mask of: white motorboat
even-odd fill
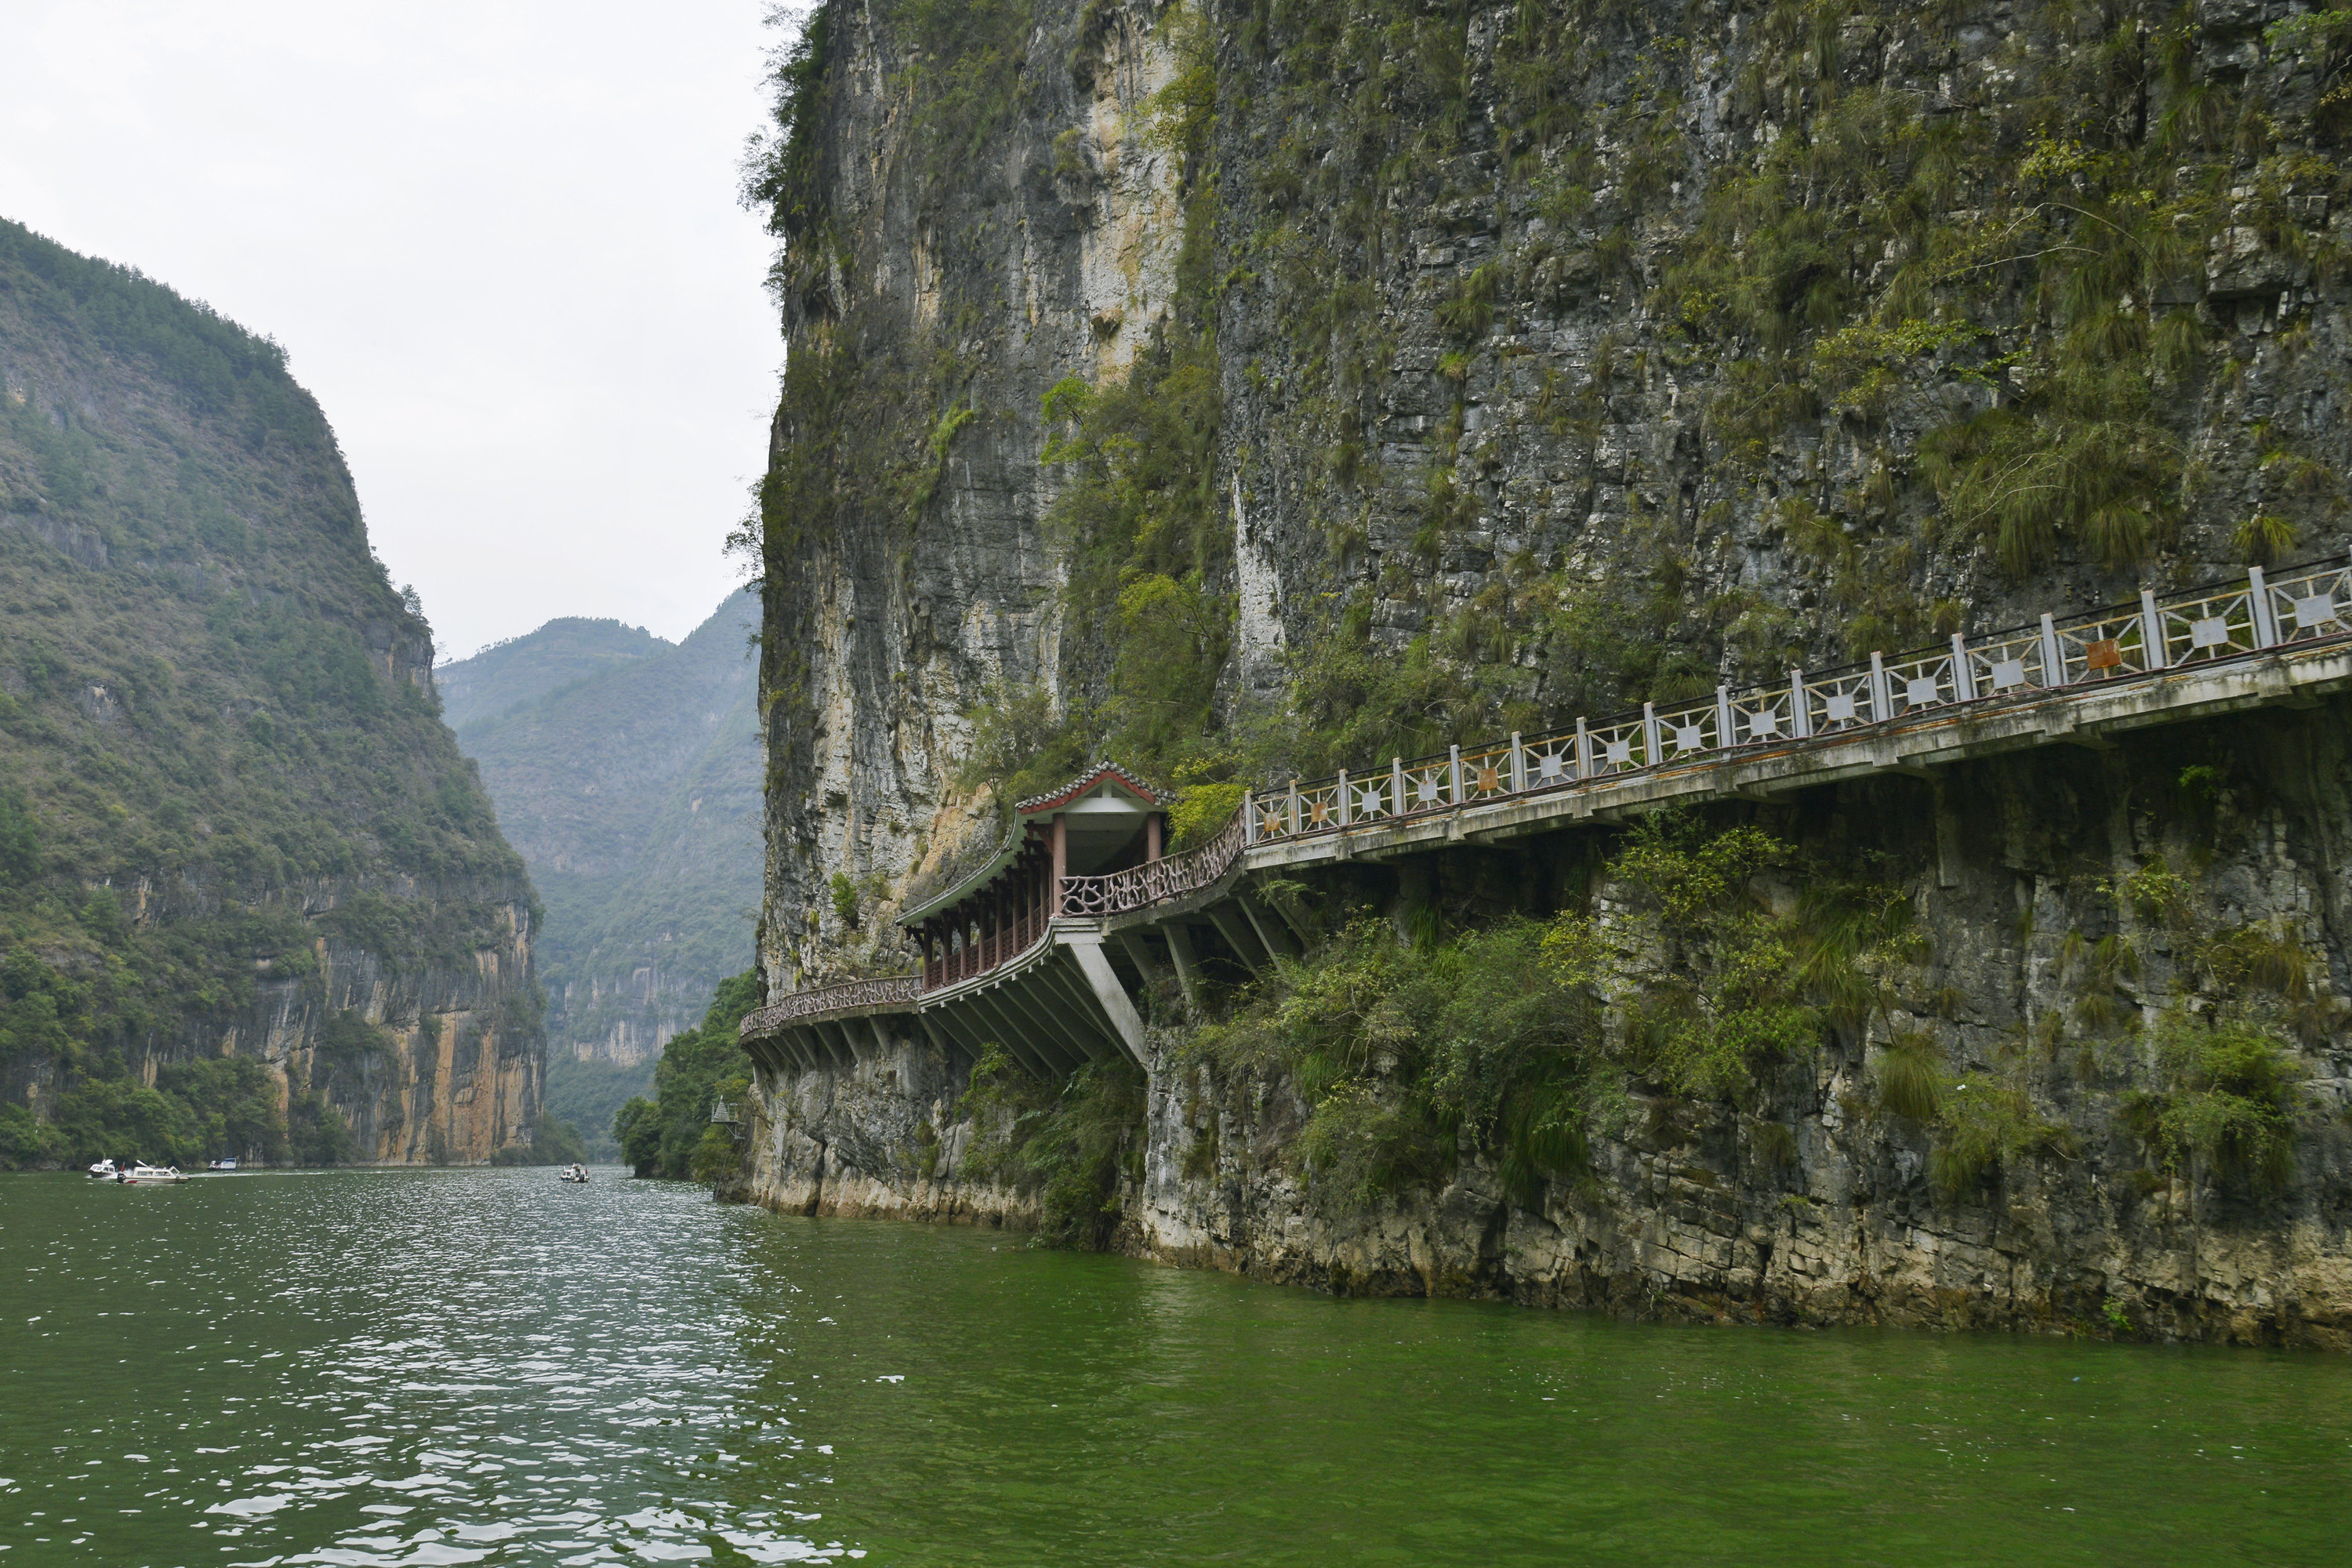
[[[211,1160],[207,1169],[216,1172],[235,1172],[238,1167],[238,1161],[234,1157]]]
[[[566,1167],[559,1173],[558,1181],[567,1183],[585,1184],[590,1180],[589,1173],[584,1164],[574,1163]]]
[[[107,1180],[115,1179],[119,1173],[118,1167],[110,1156],[91,1164],[88,1169],[89,1175],[93,1179]]]
[[[118,1173],[115,1180],[123,1184],[178,1183],[188,1179],[174,1167],[158,1167],[142,1162]]]

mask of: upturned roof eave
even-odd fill
[[[1055,789],[1015,802],[1013,826],[989,859],[949,889],[896,917],[894,923],[911,930],[921,921],[964,900],[997,877],[1017,857],[1025,844],[1028,821],[1037,816],[1049,815],[1078,798],[1106,777],[1113,777],[1152,807],[1164,806],[1167,798],[1121,765],[1103,761]]]

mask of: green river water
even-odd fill
[[[1038,1249],[998,1232],[773,1215],[604,1170],[583,1189],[514,1170],[229,1175],[130,1190],[71,1175],[0,1177],[0,1565],[850,1561],[886,1563],[2352,1563],[2352,1362],[2301,1354],[1913,1334],[1659,1327],[1478,1303],[1342,1300],[1213,1275]]]

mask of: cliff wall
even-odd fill
[[[2284,5],[2136,6],[1140,5],[826,6],[780,72],[779,131],[752,173],[783,246],[776,277],[792,354],[762,493],[770,816],[761,965],[771,992],[904,961],[888,917],[992,826],[1004,796],[1105,751],[1184,789],[1212,820],[1246,781],[1271,781],[1815,668],[2344,546],[2342,30]],[[2148,1331],[2331,1338],[2344,1307],[2337,1138],[2342,784],[2330,710],[2163,731],[2114,752],[1970,764],[1937,783],[1843,786],[1696,834],[1766,833],[1790,858],[1738,878],[1745,919],[1797,920],[1832,885],[1893,889],[1927,954],[1880,966],[1899,997],[1853,1016],[1816,997],[1806,1030],[1703,1082],[1643,1042],[1718,949],[1654,931],[1663,905],[1599,835],[1522,863],[1457,856],[1386,886],[1316,887],[1319,907],[1362,902],[1442,945],[1517,914],[1642,927],[1593,965],[1616,1077],[1580,1079],[1581,1173],[1533,1194],[1475,1123],[1373,1202],[1314,1197],[1313,1160],[1349,1103],[1404,1116],[1443,1040],[1302,1077],[1297,1042],[1249,1064],[1229,1044],[1265,995],[1238,986],[1198,1020],[1172,1008],[1116,1235],[1143,1250],[1357,1289],[1459,1289],[1633,1306],[1727,1301],[1822,1320],[2077,1321],[2101,1300]],[[776,1084],[751,1181],[767,1202],[946,1213],[1004,1210],[946,1163],[971,1064],[920,1064],[907,1057]],[[2179,1021],[2252,1017],[2295,1123],[2292,1181],[2264,1187],[2209,1139],[2210,1182],[2161,1119],[2189,1105]],[[1961,1109],[1990,1073],[1999,1114]]]
[[[0,1164],[113,1156],[477,1162],[529,1148],[538,1117],[543,1052],[532,948],[537,900],[472,772],[438,719],[430,627],[374,558],[332,432],[275,346],[130,270],[85,258],[0,223]]]

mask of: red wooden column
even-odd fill
[[[1051,834],[1051,871],[1047,906],[1049,916],[1058,916],[1062,911],[1062,886],[1066,875],[1066,817],[1057,814],[1053,820]]]

